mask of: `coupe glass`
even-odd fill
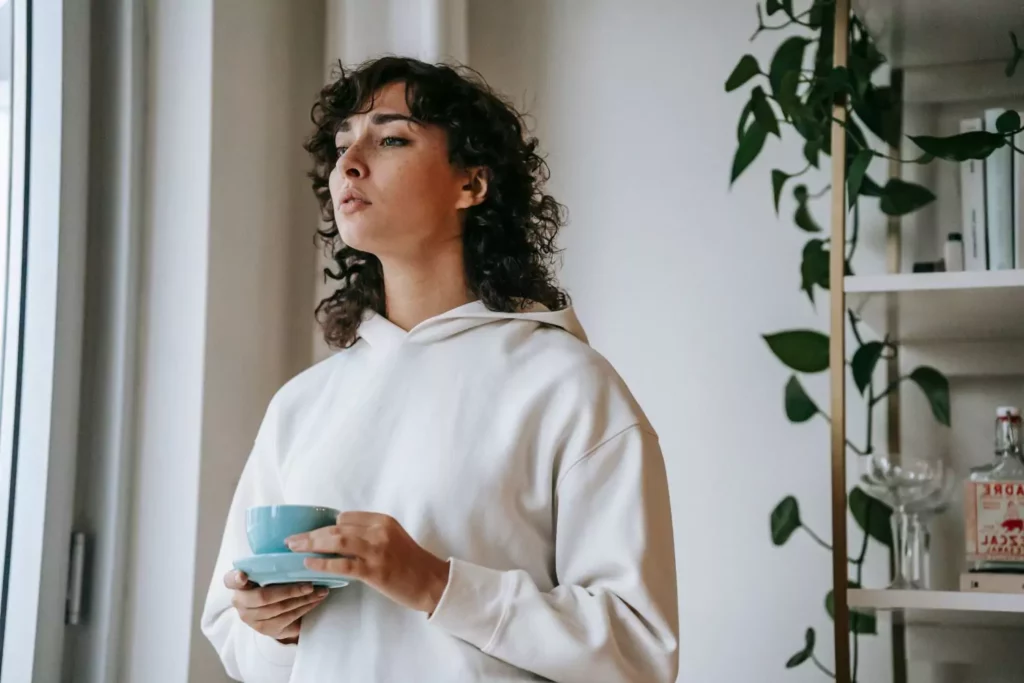
[[[914,576],[914,561],[919,558],[913,554],[912,537],[914,533],[913,521],[910,514],[910,507],[929,498],[942,484],[946,469],[944,462],[935,456],[890,455],[879,455],[865,457],[865,470],[860,479],[860,487],[869,495],[892,507],[892,531],[894,562],[894,577],[888,588],[894,590],[918,589],[922,587],[920,580]]]

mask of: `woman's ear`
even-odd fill
[[[490,171],[485,167],[472,167],[466,170],[464,177],[464,183],[461,189],[457,203],[456,209],[465,209],[481,204],[486,198]]]

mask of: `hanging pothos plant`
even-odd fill
[[[888,85],[876,85],[872,78],[885,61],[862,24],[854,14],[848,23],[848,66],[833,67],[834,0],[814,0],[804,11],[795,11],[793,0],[766,0],[757,4],[758,26],[753,38],[764,32],[785,29],[790,33],[780,44],[766,69],[751,55],[743,55],[725,83],[728,93],[752,84],[740,116],[730,182],[735,182],[758,156],[771,135],[781,139],[785,130],[802,137],[805,167],[797,170],[771,169],[770,186],[777,214],[783,193],[789,186],[796,205],[792,221],[806,236],[800,269],[800,288],[814,305],[816,289],[829,289],[829,250],[844,247],[847,275],[859,241],[861,201],[878,201],[882,213],[897,217],[915,212],[935,200],[935,195],[925,187],[893,177],[881,185],[866,172],[873,157],[891,158],[873,148],[868,132],[887,149],[900,147],[902,132],[900,93]],[[877,390],[872,379],[879,360],[896,357],[897,345],[887,339],[869,339],[854,312],[848,311],[849,326],[856,343],[848,363],[855,388],[867,406],[863,441],[859,445],[848,440],[848,448],[861,457],[873,453],[873,415],[880,402],[901,383],[909,380],[923,391],[936,421],[948,427],[951,421],[948,379],[936,369],[919,366],[890,386]],[[852,217],[847,245],[833,245],[813,216],[810,203],[833,190],[829,186],[814,192],[798,180],[831,154],[832,106],[839,98],[846,102],[846,192]],[[783,389],[784,414],[794,423],[830,418],[803,389],[799,376],[827,371],[829,364],[829,337],[816,329],[791,329],[763,335],[773,355],[794,372]],[[929,163],[937,159],[960,161],[983,158],[1011,142],[1022,127],[1019,114],[1010,110],[998,120],[997,131],[974,132],[947,137],[908,136],[921,152],[915,159],[896,159],[903,163]],[[856,555],[850,558],[852,587],[859,587],[871,538],[891,551],[890,508],[855,487],[848,493],[850,512],[863,532]],[[770,514],[771,539],[776,546],[784,545],[797,530],[807,533],[813,541],[831,553],[832,547],[803,521],[796,496],[785,496]],[[877,634],[876,621],[873,615],[851,611],[849,627],[852,635],[851,681],[857,681],[859,637]],[[784,664],[789,669],[812,661],[826,676],[836,676],[816,654],[816,631],[807,628],[803,646]],[[1005,74],[1012,77],[1024,54],[1012,33],[1012,51]],[[825,610],[832,616],[832,591],[823,600]]]

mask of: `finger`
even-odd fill
[[[301,617],[285,627],[275,636],[277,640],[293,639],[297,638],[300,634],[302,618]]]
[[[279,602],[270,604],[265,606],[248,610],[246,616],[247,618],[257,621],[265,621],[286,613],[309,604],[317,603],[323,600],[327,596],[328,590],[326,587],[316,588],[316,592],[309,595],[292,598]]]
[[[235,593],[234,598],[236,608],[245,608],[252,609],[284,601],[296,597],[307,596],[315,591],[310,583],[297,583],[295,584],[278,584]]]
[[[304,616],[314,609],[322,600],[315,603],[311,603],[282,614],[274,618],[256,623],[258,631],[278,638],[291,637],[298,634],[297,632],[285,635],[286,629],[295,624]]]
[[[367,574],[365,562],[357,558],[341,557],[339,558],[307,558],[304,562],[305,567],[313,571],[335,574],[352,578],[364,578]]]
[[[336,520],[338,526],[350,525],[359,526],[373,526],[396,523],[394,519],[387,515],[377,513],[361,511],[347,511],[339,514]]]
[[[367,528],[347,525],[328,527],[291,538],[287,542],[290,549],[296,552],[313,552],[351,556],[365,558],[372,549],[372,545],[366,538]]]
[[[248,590],[255,587],[255,584],[248,581],[247,575],[243,572],[237,570],[233,570],[226,573],[224,577],[224,584],[228,589],[235,590]]]

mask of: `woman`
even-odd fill
[[[664,464],[656,435],[622,381],[591,347],[553,274],[554,240],[563,220],[562,206],[541,190],[547,171],[517,113],[468,71],[391,57],[366,63],[324,88],[312,110],[316,131],[305,146],[314,158],[313,187],[322,209],[340,286],[316,311],[327,341],[341,351],[289,381],[271,401],[235,494],[201,625],[233,678],[250,682],[452,683],[532,680],[667,683],[676,679],[678,624],[673,534]],[[342,555],[336,559],[307,560],[307,567],[356,579],[328,595],[305,584],[259,588],[230,568],[232,560],[249,554],[244,519],[247,506],[282,502],[314,504],[342,509],[336,525],[289,539],[291,550]]]

